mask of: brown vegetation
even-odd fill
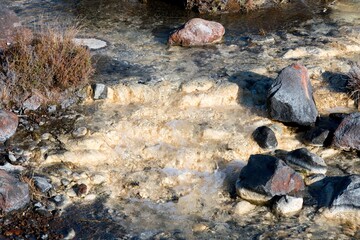
[[[351,92],[352,97],[354,98],[358,105],[359,105],[360,95],[360,65],[357,63],[352,63],[352,66],[348,74],[349,80],[348,86]]]
[[[33,96],[41,97],[43,103],[54,102],[63,95],[87,83],[90,76],[93,72],[90,53],[88,49],[74,44],[72,40],[77,32],[73,29],[62,31],[56,31],[46,28],[36,32],[28,29],[22,29],[15,34],[14,40],[11,45],[5,45],[0,48],[0,101],[3,108],[16,107],[21,107],[25,100]]]

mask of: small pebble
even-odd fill
[[[85,196],[84,200],[88,201],[92,201],[96,200],[97,196],[96,194],[90,194]]]
[[[97,174],[93,176],[91,180],[92,180],[93,184],[97,185],[102,183],[106,181],[106,180],[105,176],[98,174]]]
[[[79,197],[85,195],[87,192],[88,188],[86,184],[81,184],[74,186],[74,190],[75,190],[77,196]]]
[[[70,183],[71,182],[67,179],[63,178],[62,180],[61,178],[61,184],[64,186],[68,186]]]
[[[69,228],[71,229],[64,230],[63,237],[64,240],[70,240],[75,238],[76,234],[75,230],[73,228]]]
[[[73,188],[71,188],[66,191],[67,196],[72,197],[76,197],[77,195],[77,194]]]
[[[12,154],[10,153],[8,156],[8,157],[11,163],[12,162],[13,163],[17,161],[16,157]]]
[[[205,231],[209,229],[208,226],[202,223],[196,223],[198,224],[194,224],[192,227],[192,231],[195,232],[201,232]]]
[[[86,135],[88,131],[86,127],[81,127],[76,129],[72,132],[72,136],[76,138],[82,137]]]
[[[42,133],[41,139],[43,140],[47,140],[51,137],[53,136],[49,133],[44,133],[43,135]]]

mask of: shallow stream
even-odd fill
[[[360,236],[354,223],[339,225],[320,218],[312,202],[306,203],[301,213],[295,217],[279,218],[273,215],[266,206],[259,206],[245,215],[237,214],[236,207],[240,199],[233,196],[234,180],[251,154],[264,153],[251,139],[251,134],[257,126],[270,125],[277,134],[280,149],[291,150],[304,146],[294,129],[268,119],[265,106],[267,89],[280,70],[297,60],[308,67],[314,89],[314,97],[321,114],[340,111],[356,111],[353,101],[349,99],[341,81],[333,76],[348,72],[350,60],[360,60],[360,2],[353,0],[322,4],[314,4],[304,0],[280,5],[276,8],[247,14],[205,15],[199,17],[218,21],[224,25],[226,32],[223,43],[214,46],[190,48],[170,47],[166,44],[169,33],[189,19],[200,15],[157,0],[144,5],[136,0],[25,0],[7,1],[21,18],[24,25],[31,27],[44,23],[54,27],[71,25],[76,22],[82,27],[80,35],[105,40],[109,47],[93,52],[96,69],[93,83],[105,83],[119,95],[104,101],[89,101],[74,108],[76,117],[70,118],[70,129],[59,132],[46,125],[37,130],[39,135],[49,132],[53,137],[32,148],[45,156],[34,165],[40,171],[48,171],[54,184],[72,173],[79,173],[79,178],[90,186],[89,195],[96,197],[81,199],[75,197],[62,214],[62,221],[52,224],[54,228],[72,227],[79,239],[332,239],[345,239]],[[360,173],[359,160],[355,153],[345,153],[320,147],[308,147],[325,159],[329,167],[328,174]],[[72,137],[71,130],[86,126],[87,134],[81,138]],[[98,184],[82,178],[84,174],[90,179],[100,174],[105,180]]]

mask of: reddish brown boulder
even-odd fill
[[[357,113],[353,113],[344,118],[336,130],[334,134],[333,143],[333,145],[340,148],[360,150],[360,114],[359,112]]]
[[[15,134],[18,124],[18,119],[17,115],[11,112],[4,110],[0,110],[0,141],[3,142],[5,141],[13,135]]]
[[[4,212],[8,212],[14,210],[20,209],[26,205],[30,202],[30,198],[28,185],[20,181],[16,178],[5,171],[0,169],[0,209]]]
[[[170,45],[193,46],[198,46],[212,44],[217,43],[221,41],[225,31],[224,27],[219,23],[198,18],[194,18],[189,21],[183,26],[176,30],[169,38],[168,42]]]
[[[237,192],[241,198],[256,203],[265,203],[276,196],[296,194],[303,190],[304,190],[304,183],[301,176],[281,160],[272,156],[257,154],[259,155],[252,155],[249,160],[248,164],[242,169],[237,184]]]
[[[269,114],[272,119],[284,122],[307,126],[315,123],[318,113],[313,97],[312,87],[306,67],[296,63],[283,69],[268,91],[268,108]]]

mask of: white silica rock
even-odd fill
[[[278,215],[287,217],[292,216],[299,212],[302,208],[303,204],[303,198],[292,197],[290,196],[284,195],[286,196],[283,196],[275,203],[273,207],[274,213]]]
[[[93,38],[74,38],[73,40],[75,44],[76,44],[88,47],[91,50],[96,50],[107,47],[107,43],[104,41],[99,39]]]

